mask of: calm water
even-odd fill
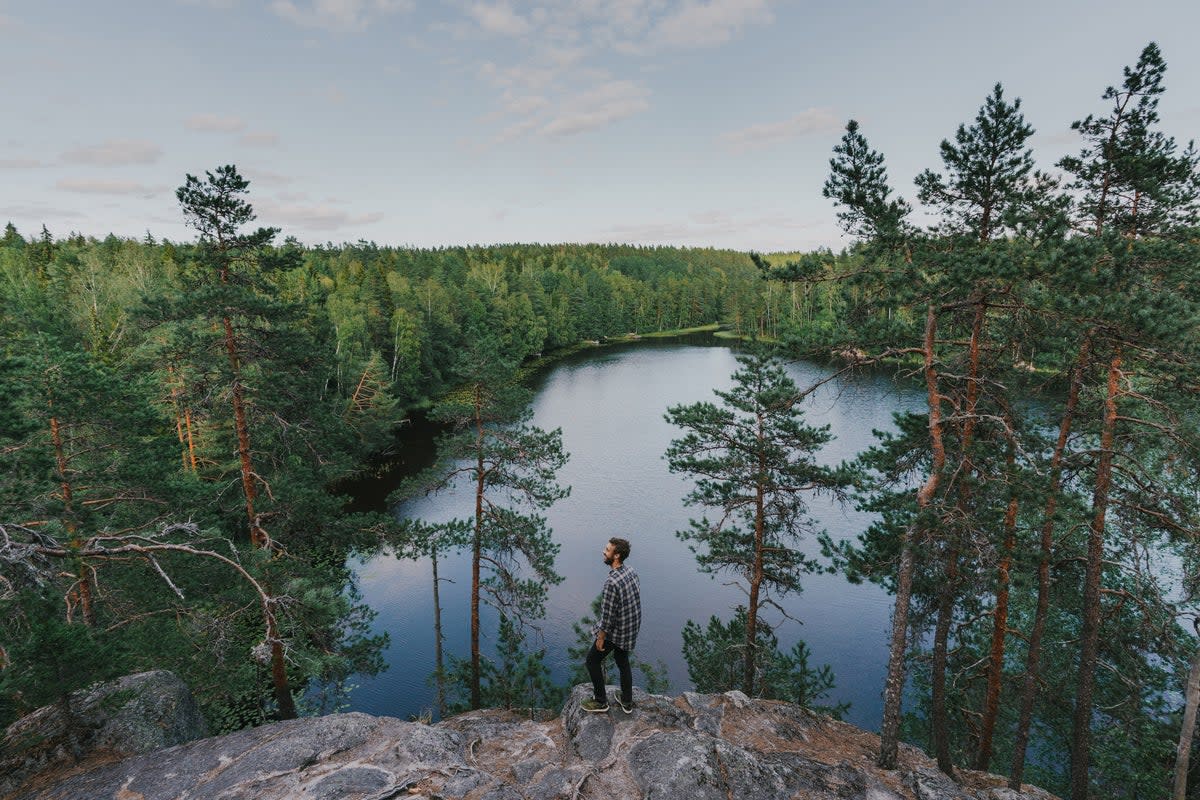
[[[551,509],[547,517],[561,548],[557,564],[565,582],[551,589],[541,634],[555,680],[564,681],[571,670],[565,650],[575,641],[571,625],[587,612],[607,573],[599,554],[609,536],[620,535],[633,542],[630,563],[641,575],[644,620],[636,655],[651,664],[661,658],[668,666],[672,694],[691,689],[681,652],[681,629],[688,618],[704,623],[713,613],[724,618],[745,595],[725,577],[699,574],[687,546],[674,535],[700,512],[683,506],[686,479],[669,473],[662,453],[680,432],[662,418],[668,405],[713,399],[713,388],[727,388],[736,365],[733,352],[726,346],[645,342],[588,352],[554,365],[535,382],[534,423],[546,429],[561,427],[570,460],[559,479],[572,487],[571,495]],[[803,593],[784,597],[782,604],[800,623],[782,619],[777,611],[765,610],[786,650],[800,637],[808,643],[814,664],[831,664],[838,682],[832,700],[850,702],[849,722],[878,730],[891,600],[874,585],[851,585],[838,575],[808,576]],[[365,602],[379,613],[375,626],[390,633],[389,671],[363,680],[353,692],[349,710],[406,718],[434,705],[434,691],[426,681],[433,669],[432,588],[429,562],[402,561],[384,553],[356,567]],[[893,411],[922,407],[920,392],[881,374],[867,374],[821,388],[806,405],[806,419],[813,424],[830,424],[836,438],[824,449],[821,460],[833,464],[852,457],[872,442],[871,429],[891,429]],[[449,556],[440,562],[440,575],[455,582],[441,585],[446,652],[467,655],[469,564],[464,556]],[[474,506],[468,490],[410,502],[396,510],[399,515],[435,520],[468,516]],[[868,524],[869,516],[817,498],[810,513],[834,537],[852,538]],[[803,387],[828,374],[824,367],[800,362],[788,368],[797,383]],[[818,552],[811,538],[804,549]],[[485,640],[485,654],[495,644]]]

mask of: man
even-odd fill
[[[600,616],[593,631],[595,640],[586,657],[586,666],[593,683],[594,698],[582,702],[581,707],[586,711],[596,713],[608,712],[609,707],[602,663],[609,653],[613,653],[620,675],[620,692],[618,703],[626,715],[634,710],[632,694],[632,674],[628,655],[635,646],[641,620],[640,585],[638,575],[624,563],[629,557],[631,543],[621,538],[611,538],[603,551],[604,563],[611,568],[603,587]]]

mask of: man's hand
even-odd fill
[[[597,637],[595,643],[596,649],[600,651],[604,651],[605,647],[605,633],[601,632]]]

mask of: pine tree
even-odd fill
[[[835,687],[834,675],[828,664],[815,668],[809,666],[810,653],[806,644],[799,640],[788,653],[780,650],[773,628],[760,620],[756,628],[756,650],[759,654],[759,696],[786,701],[839,718],[850,708],[848,703],[826,705],[821,702]],[[727,624],[713,615],[704,628],[692,620],[688,621],[682,631],[683,653],[689,676],[696,691],[704,693],[721,693],[737,687],[741,683],[746,638],[747,608],[739,605]]]
[[[562,449],[561,430],[545,431],[530,424],[529,393],[516,384],[514,367],[500,353],[500,342],[486,330],[474,329],[469,336],[469,347],[458,369],[463,386],[435,408],[432,416],[451,429],[438,443],[439,465],[408,484],[401,494],[444,490],[460,482],[470,484],[473,509],[468,519],[449,524],[468,531],[462,544],[470,549],[472,570],[470,597],[470,657],[468,669],[469,708],[480,708],[484,702],[484,667],[481,648],[481,602],[489,602],[517,626],[542,617],[547,586],[562,581],[554,569],[554,559],[559,549],[541,512],[569,494],[569,487],[560,487],[555,476],[569,457]],[[522,563],[533,575],[522,578]]]
[[[800,403],[805,396],[787,374],[779,361],[760,348],[751,354],[738,357],[739,368],[733,375],[734,387],[728,391],[713,390],[722,404],[705,402],[669,408],[666,419],[686,432],[682,438],[673,441],[665,454],[671,470],[694,478],[695,486],[684,502],[714,512],[716,517],[693,520],[690,529],[676,534],[689,544],[703,573],[735,572],[748,596],[740,689],[751,697],[760,691],[768,656],[758,651],[759,612],[776,595],[800,592],[803,576],[819,566],[795,547],[813,525],[806,514],[807,498],[824,493],[839,494],[850,482],[849,474],[817,465],[815,455],[830,438],[827,429],[804,425]]]
[[[1145,418],[1121,406],[1136,406],[1147,393],[1126,388],[1134,374],[1142,384],[1168,360],[1191,348],[1196,299],[1188,273],[1191,248],[1170,242],[1186,236],[1196,223],[1197,199],[1200,194],[1199,160],[1191,145],[1180,154],[1174,140],[1155,129],[1166,66],[1157,45],[1147,44],[1134,67],[1125,67],[1123,85],[1106,89],[1102,98],[1113,103],[1106,118],[1089,116],[1073,125],[1086,142],[1081,154],[1063,159],[1059,164],[1075,178],[1069,186],[1076,196],[1075,219],[1090,236],[1077,243],[1084,280],[1076,276],[1068,295],[1075,314],[1087,318],[1089,356],[1102,364],[1103,399],[1098,432],[1098,454],[1092,474],[1092,499],[1083,590],[1083,613],[1071,759],[1071,797],[1082,800],[1088,795],[1093,703],[1100,639],[1105,543],[1110,510],[1124,492],[1127,453],[1123,452],[1121,430]],[[1173,374],[1161,376],[1169,381],[1178,379]]]

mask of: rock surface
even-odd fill
[[[187,685],[172,672],[156,670],[122,677],[72,694],[69,718],[60,705],[47,706],[23,717],[9,726],[0,742],[0,797],[12,792],[34,773],[67,769],[80,762],[111,761],[208,736],[208,728]]]
[[[580,708],[590,689],[576,686],[558,719],[539,722],[498,710],[465,713],[432,726],[356,713],[288,721],[195,742],[25,784],[11,799],[119,798],[123,800],[271,800],[278,798],[529,800],[641,798],[645,800],[820,799],[905,800],[1052,800],[1052,796],[1033,787],[1011,793],[998,776],[963,771],[957,784],[938,772],[933,761],[915,748],[902,747],[899,770],[887,772],[873,766],[879,739],[874,735],[783,702],[748,699],[738,691],[715,696],[690,693],[674,699],[635,691],[636,710],[627,716],[614,704],[607,714],[589,714]]]

